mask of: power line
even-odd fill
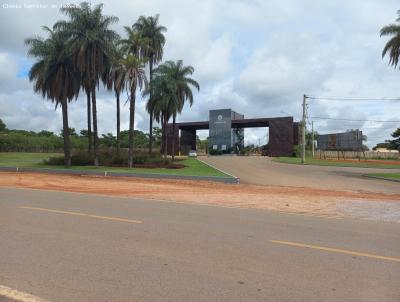
[[[317,117],[313,116],[312,119],[332,120],[345,121],[363,122],[374,122],[391,123],[400,123],[400,120],[371,120],[353,119],[338,118],[324,117]]]
[[[307,99],[318,100],[326,100],[345,101],[400,101],[400,97],[381,97],[372,98],[352,97],[336,97],[332,96],[324,97],[308,96],[307,94]]]

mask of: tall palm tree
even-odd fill
[[[30,81],[34,81],[34,91],[42,94],[42,96],[50,100],[56,104],[56,109],[60,104],[62,109],[63,125],[64,157],[64,166],[68,168],[71,164],[71,159],[69,135],[68,114],[68,102],[77,97],[79,93],[81,80],[80,75],[74,67],[73,61],[69,50],[66,46],[66,36],[61,32],[53,30],[47,27],[42,28],[48,33],[49,37],[45,39],[39,37],[26,39],[25,44],[29,46],[28,55],[35,57],[37,60],[30,69],[29,76]]]
[[[382,59],[387,53],[389,56],[389,64],[396,68],[398,64],[400,56],[400,10],[397,11],[398,16],[396,20],[397,24],[390,24],[382,28],[380,32],[380,36],[389,36],[390,38],[388,42],[386,44],[382,52]]]
[[[116,105],[117,111],[116,109],[117,123],[117,134],[116,138],[117,142],[117,155],[120,151],[120,95],[124,88],[125,83],[124,78],[120,78],[120,73],[122,69],[121,66],[121,61],[123,58],[123,53],[121,48],[115,47],[113,51],[113,54],[111,58],[111,67],[109,72],[107,76],[107,89],[113,89],[115,93],[116,99]]]
[[[173,134],[175,134],[176,122],[176,116],[182,112],[185,102],[188,101],[191,107],[193,103],[193,93],[191,87],[192,86],[198,90],[200,89],[199,83],[190,77],[194,72],[194,68],[191,66],[184,66],[182,60],[175,61],[177,62],[169,61],[162,64],[155,69],[155,74],[163,76],[167,79],[173,87],[173,93],[175,97],[171,98],[169,106],[171,113],[173,121],[173,129],[172,127]],[[175,140],[173,140],[171,145],[172,147],[172,157],[174,160],[175,154]]]
[[[138,32],[145,38],[149,40],[149,49],[143,49],[143,55],[148,58],[149,66],[150,83],[153,78],[153,67],[161,61],[163,56],[163,50],[165,43],[165,38],[164,34],[167,30],[167,28],[158,24],[159,19],[159,15],[157,15],[148,17],[142,16],[139,17],[136,23],[133,24],[132,28]],[[149,112],[150,116],[149,135],[149,153],[151,154],[152,150],[153,140],[153,113]],[[150,99],[152,94],[150,90]]]
[[[174,84],[168,76],[164,74],[155,74],[155,76],[150,84],[150,86],[144,93],[145,96],[149,96],[151,90],[152,94],[147,103],[146,108],[148,112],[153,114],[154,120],[161,124],[162,133],[161,144],[161,152],[163,151],[164,155],[164,159],[167,160],[167,151],[168,139],[166,131],[168,122],[170,118],[174,107],[178,103],[176,99],[175,90]]]
[[[119,85],[123,82],[126,90],[129,94],[130,107],[129,130],[129,140],[128,163],[128,167],[131,168],[133,167],[133,139],[134,131],[135,111],[136,93],[137,89],[142,90],[142,88],[147,86],[147,81],[144,68],[145,66],[145,61],[132,54],[128,54],[127,56],[120,60],[119,68],[118,71],[119,75],[116,81],[116,84]]]
[[[79,6],[63,7],[60,11],[69,17],[69,21],[60,21],[55,24],[55,28],[63,30],[69,36],[69,46],[73,54],[75,64],[78,70],[87,77],[90,92],[92,100],[93,128],[93,145],[95,166],[99,166],[98,155],[98,137],[97,116],[96,89],[102,76],[106,73],[107,66],[110,66],[109,62],[113,44],[118,39],[118,35],[114,30],[110,29],[111,24],[118,22],[118,18],[114,16],[105,16],[102,12],[103,5],[101,4],[92,7],[88,2],[82,2]]]
[[[91,96],[90,92],[91,90],[88,79],[84,79],[86,78],[83,76],[82,77],[82,85],[84,88],[87,98],[87,119],[88,147],[88,152],[91,153],[92,151],[93,145],[92,128],[91,115],[92,117],[91,106]]]

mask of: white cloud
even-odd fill
[[[18,70],[17,64],[15,60],[7,53],[2,52],[4,53],[0,53],[0,84],[6,81],[14,80],[16,78]]]
[[[221,36],[213,42],[209,48],[205,50],[205,53],[200,57],[201,59],[195,64],[198,66],[196,74],[198,75],[200,80],[207,81],[219,81],[224,80],[227,74],[232,70],[231,55],[231,51],[233,46],[233,42],[229,36]]]

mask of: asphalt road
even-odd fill
[[[274,162],[269,157],[251,156],[246,157],[230,156],[211,156],[209,157],[200,157],[200,159],[239,178],[242,183],[261,185],[286,186],[307,187],[321,189],[329,189],[359,191],[391,194],[400,193],[400,183],[377,179],[367,178],[363,175],[370,173],[381,173],[400,172],[400,169],[381,169],[327,166],[287,164]]]
[[[332,219],[275,213],[267,211],[235,209],[101,196],[22,189],[0,188],[0,285],[5,286],[52,301],[183,301],[304,301],[308,302],[317,301],[400,301],[400,224],[346,219]]]

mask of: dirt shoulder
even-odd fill
[[[26,173],[0,172],[0,187],[12,187],[85,193],[159,200],[230,207],[265,209],[297,213],[305,213],[317,215],[338,216],[356,216],[353,212],[347,213],[346,208],[353,208],[353,202],[369,204],[373,203],[386,208],[390,205],[390,209],[393,213],[393,205],[398,211],[400,223],[400,194],[388,194],[327,190],[292,187],[262,186],[241,184],[237,185],[216,183],[203,181],[163,180],[152,180],[136,178],[123,178],[65,175],[52,175],[36,173]]]

